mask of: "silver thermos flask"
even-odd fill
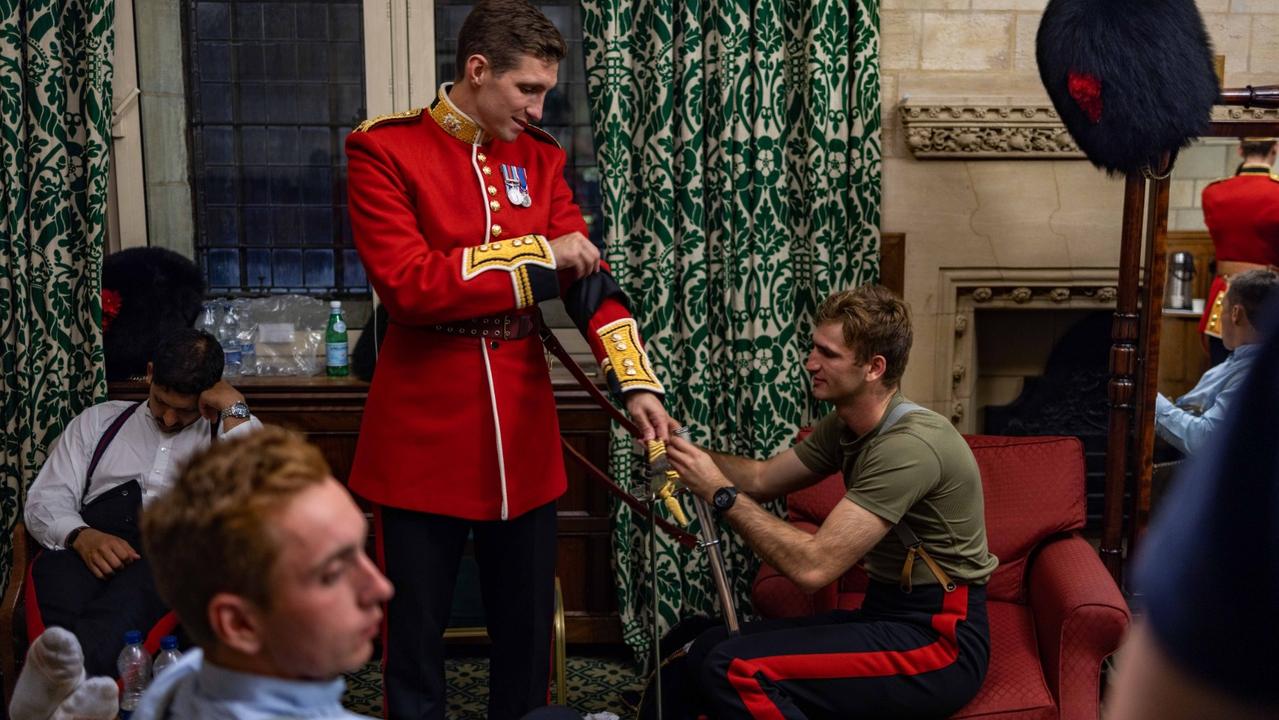
[[[1177,251],[1170,254],[1167,269],[1167,278],[1164,299],[1164,307],[1168,309],[1179,309],[1188,310],[1192,308],[1193,282],[1195,271],[1193,254],[1185,251]]]

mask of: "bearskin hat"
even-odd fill
[[[157,247],[142,247],[123,250],[106,256],[103,263],[104,312],[110,315],[105,298],[110,297],[114,315],[104,329],[104,350],[107,380],[119,380],[145,375],[146,366],[161,339],[176,329],[192,327],[202,307],[205,285],[199,268],[190,260],[172,251]]]
[[[1183,148],[1205,131],[1219,92],[1208,36],[1194,0],[1049,0],[1037,34],[1037,61],[1043,83],[1069,133],[1093,164],[1112,173],[1125,173],[1147,167],[1158,168],[1162,154]]]

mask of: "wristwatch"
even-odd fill
[[[237,401],[230,406],[224,409],[220,413],[220,417],[224,419],[229,418],[246,419],[250,417],[250,411],[246,402],[242,401]]]
[[[739,491],[734,487],[721,487],[715,491],[712,497],[712,503],[713,511],[716,517],[720,517],[734,505]]]
[[[64,540],[63,547],[67,549],[73,549],[74,543],[79,536],[89,526],[80,526],[69,532]]]

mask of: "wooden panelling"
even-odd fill
[[[882,233],[881,238],[879,278],[879,283],[896,293],[898,297],[904,297],[904,281],[906,254],[905,249],[905,235],[901,233]]]
[[[1165,309],[1162,314],[1162,329],[1160,336],[1158,379],[1158,391],[1172,400],[1193,388],[1209,366],[1209,359],[1204,349],[1198,327],[1199,315]],[[1193,255],[1195,271],[1192,297],[1205,299],[1214,275],[1211,268],[1214,260],[1213,244],[1207,232],[1191,232],[1169,232],[1167,242],[1167,254],[1185,250]]]
[[[1192,282],[1193,290],[1192,297],[1205,299],[1214,276],[1213,269],[1215,254],[1211,239],[1206,231],[1176,231],[1168,233],[1167,244],[1167,253],[1170,257],[1172,253],[1180,251],[1190,252],[1194,259],[1195,274]]]

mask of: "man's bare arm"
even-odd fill
[[[725,513],[725,517],[762,559],[778,570],[806,592],[815,592],[843,575],[883,538],[892,526],[889,522],[846,499],[841,499],[815,534],[810,534],[776,517],[748,498],[739,496],[733,506]]]
[[[736,487],[758,501],[765,502],[811,485],[821,479],[800,461],[793,447],[767,460],[761,461],[705,450],[722,474]]]

